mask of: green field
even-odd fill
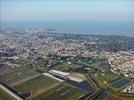
[[[83,90],[78,88],[73,87],[65,83],[63,83],[59,85],[54,88],[51,89],[45,92],[34,98],[32,99],[34,100],[38,100],[36,99],[41,100],[78,100],[78,98],[86,93],[87,92]]]
[[[74,64],[74,63],[69,64],[66,62],[62,62],[64,63],[61,63],[57,65],[56,65],[52,68],[60,70],[66,70],[70,67],[76,67],[74,66],[78,67],[79,65],[78,64]]]
[[[32,94],[32,96],[36,96],[42,93],[50,88],[54,87],[56,87],[54,86],[59,84],[59,81],[53,80],[53,79],[43,75],[37,77],[22,83],[14,87],[14,88],[20,92],[24,92],[22,93],[27,92],[31,92]]]
[[[0,88],[0,100],[17,100],[9,94],[7,92]]]
[[[7,68],[0,70],[0,74],[1,72],[0,76],[0,80],[5,83],[11,86],[14,86],[19,84],[34,77],[39,75],[39,73],[31,69],[23,67],[15,68],[10,68],[12,67],[8,68],[7,70]]]
[[[95,75],[96,81],[97,79],[102,86],[105,85],[103,86],[107,85],[111,85],[111,82],[119,77],[119,76],[116,75],[111,73],[104,73],[99,72],[95,73]]]

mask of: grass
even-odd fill
[[[54,65],[54,69],[66,70],[67,69],[70,67],[75,67],[76,65],[76,67],[80,65],[76,64],[73,63],[69,64],[67,62],[64,62],[59,64],[55,66]]]
[[[111,82],[116,79],[118,78],[118,76],[114,74],[110,73],[103,73],[99,72],[97,73],[96,74],[96,78],[99,82],[101,85],[111,85]]]
[[[107,96],[103,99],[106,100],[122,100],[120,98],[111,94]]]
[[[38,100],[36,99],[41,100],[43,99],[44,100],[78,100],[79,96],[81,96],[86,93],[84,90],[78,88],[74,88],[71,86],[67,84],[63,83],[58,86],[49,90],[34,98],[32,99],[34,100]],[[70,92],[67,92],[68,91]]]
[[[0,100],[17,100],[9,94],[7,92],[0,88]]]
[[[46,91],[44,90],[50,87],[48,86],[51,86],[55,84],[59,83],[59,82],[50,78],[46,76],[40,75],[42,76],[39,76],[37,77],[22,83],[23,84],[20,84],[14,87],[15,89],[21,92],[32,92],[32,96],[37,95],[41,92],[44,91]]]

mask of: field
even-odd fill
[[[39,73],[34,71],[31,69],[23,67],[14,68],[10,67],[6,67],[4,68],[0,68],[0,80],[5,83],[11,86],[15,86],[23,82],[38,76],[39,74]]]
[[[0,100],[17,100],[9,94],[7,92],[0,88]]]
[[[87,93],[86,92],[86,91],[83,90],[69,85],[65,83],[61,83],[60,85],[56,86],[56,87],[49,90],[45,92],[34,98],[32,99],[34,100],[38,100],[36,99],[41,100],[78,100],[79,97]]]
[[[119,76],[116,75],[111,73],[104,73],[99,72],[97,73],[96,73],[95,77],[97,81],[98,79],[99,84],[103,86],[111,86],[111,82],[114,80],[116,80]]]
[[[79,64],[75,64],[75,63],[68,64],[67,62],[62,62],[64,63],[61,63],[57,65],[54,66],[53,69],[64,70],[68,70],[69,67],[76,67],[81,66]]]
[[[22,93],[27,92],[31,92],[32,93],[32,97],[36,96],[54,87],[60,84],[60,82],[52,79],[52,78],[47,77],[47,76],[42,75],[37,77],[22,83],[14,87],[15,89]]]
[[[132,97],[126,97],[116,96],[111,94],[107,96],[103,99],[106,100],[134,100],[134,98]]]
[[[121,97],[120,96],[121,100],[134,100],[134,97]]]
[[[108,95],[108,96],[103,99],[105,100],[122,100],[120,98],[113,95]]]

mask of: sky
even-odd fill
[[[0,10],[0,20],[3,21],[47,21],[51,20],[52,21],[61,20],[65,21],[69,20],[69,21],[73,20],[90,21],[128,21],[134,21],[134,0],[0,0],[1,9]]]

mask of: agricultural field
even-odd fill
[[[0,87],[0,100],[17,100],[15,98],[2,89]]]
[[[70,85],[65,83],[61,83],[61,84],[43,93],[32,99],[34,100],[38,100],[36,99],[41,100],[54,100],[52,99],[57,100],[78,100],[78,98],[79,98],[88,92],[86,92],[86,91],[75,87],[71,86]]]
[[[121,99],[122,100],[134,100],[134,97],[128,97],[122,96],[124,97],[120,97]]]
[[[106,100],[122,100],[120,98],[115,96],[111,94],[107,96],[103,99]]]
[[[10,66],[6,65],[1,67],[0,68],[0,76],[1,76],[14,70],[15,70],[17,69]]]
[[[32,95],[31,97],[34,97],[52,88],[60,84],[60,82],[46,76],[42,75],[41,75],[37,77],[22,83],[14,87],[15,89],[21,93],[29,92],[33,94]]]
[[[10,67],[6,68],[6,67],[2,69],[0,69],[0,80],[10,86],[15,86],[23,82],[38,76],[41,75],[39,73],[31,69],[24,67],[20,67],[14,68]]]
[[[125,97],[117,96],[111,94],[107,96],[103,99],[106,100],[133,100],[133,97],[127,97],[123,96]]]

